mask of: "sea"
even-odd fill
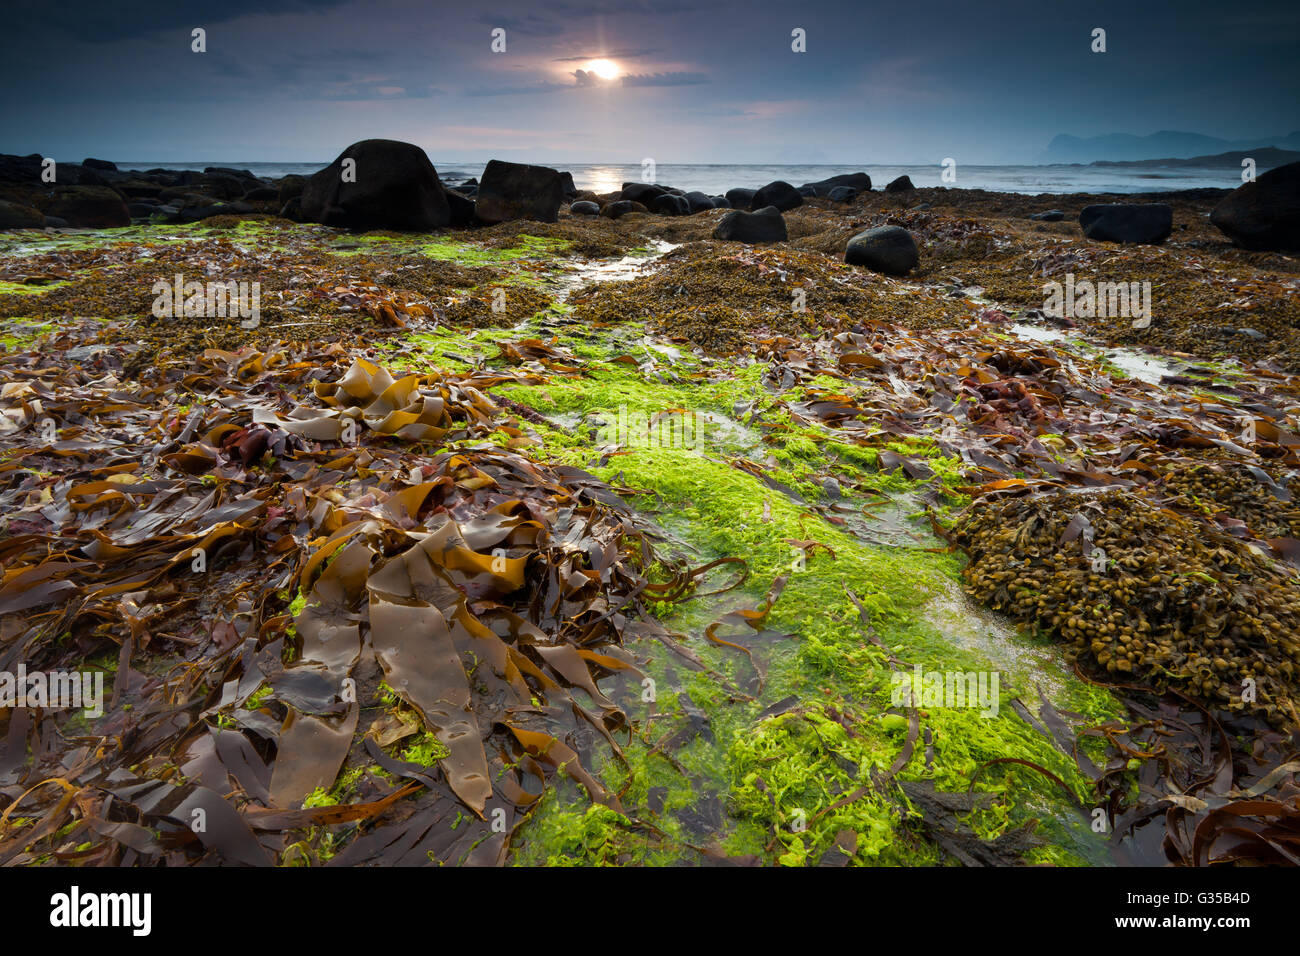
[[[908,175],[916,187],[955,187],[1032,195],[1079,193],[1140,193],[1202,188],[1232,189],[1242,184],[1241,169],[1234,167],[1051,165],[959,165],[949,171],[938,165],[714,164],[658,164],[649,181],[713,195],[735,187],[757,188],[779,179],[797,185],[844,173],[867,172],[878,189],[899,176]],[[279,163],[226,161],[190,162],[118,162],[121,170],[161,168],[199,171],[211,165],[245,169],[259,177],[276,178],[291,174],[309,175],[328,165],[329,160],[317,162]],[[545,164],[571,173],[577,188],[602,193],[619,190],[624,182],[643,182],[641,164]],[[432,159],[444,183],[457,184],[482,175],[484,163]]]

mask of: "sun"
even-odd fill
[[[603,80],[612,80],[620,76],[621,71],[617,64],[610,59],[594,59],[587,64],[586,69],[589,73],[593,73]]]

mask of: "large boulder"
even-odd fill
[[[915,241],[905,228],[890,225],[869,229],[851,238],[846,246],[845,263],[863,266],[873,271],[891,275],[905,275],[919,262],[919,251]]]
[[[589,216],[595,216],[600,214],[600,205],[594,201],[584,200],[572,202],[569,208],[570,213],[574,215]]]
[[[885,193],[896,193],[914,191],[915,187],[908,175],[902,175],[893,180],[885,186]]]
[[[1224,198],[1211,212],[1211,222],[1237,244],[1251,250],[1300,250],[1300,161],[1278,167],[1260,175],[1255,182],[1243,184]]]
[[[32,207],[7,201],[0,201],[0,229],[43,228],[45,217],[40,211]]]
[[[713,234],[713,239],[755,243],[776,242],[786,240],[788,236],[786,226],[780,210],[772,205],[752,212],[741,210],[733,210],[722,217]]]
[[[445,189],[445,195],[447,199],[450,214],[449,225],[455,228],[466,228],[477,224],[475,205],[475,200],[455,189]]]
[[[278,200],[282,206],[293,198],[301,196],[305,188],[306,177],[298,174],[290,174],[281,178],[278,184]]]
[[[842,185],[833,187],[825,194],[825,198],[831,201],[845,203],[850,202],[859,195],[859,190],[849,186]]]
[[[689,205],[689,210],[692,214],[713,209],[715,205],[712,197],[700,191],[686,192],[685,199]]]
[[[491,224],[512,220],[531,220],[543,222],[557,222],[560,207],[564,200],[564,185],[562,175],[553,168],[491,160],[487,165],[478,187],[476,199],[476,216],[480,221]]]
[[[757,190],[746,188],[734,188],[729,190],[725,193],[725,197],[730,204],[731,208],[749,210],[751,207],[752,200]]]
[[[646,206],[639,202],[628,200],[619,200],[605,204],[601,211],[601,216],[613,219],[617,219],[626,214],[634,212],[645,213],[649,211]]]
[[[389,140],[373,139],[354,143],[342,152],[329,166],[311,176],[304,185],[299,211],[303,221],[361,230],[380,229],[426,231],[447,226],[450,220],[448,201],[435,169],[422,149],[412,144]],[[355,181],[343,181],[343,163],[349,159],[355,161]]]
[[[577,196],[578,191],[574,183],[571,172],[563,170],[560,174],[561,178],[562,194],[566,200],[571,201]]]
[[[1086,237],[1098,241],[1155,244],[1161,242],[1169,236],[1172,230],[1172,207],[1163,203],[1117,203],[1113,204],[1094,204],[1084,207],[1080,214],[1080,224]]]
[[[834,189],[846,187],[858,192],[871,190],[872,184],[869,174],[858,172],[833,176],[822,180],[805,184],[800,189],[801,193],[804,189],[811,190],[811,194],[818,197],[831,198],[831,193]]]
[[[49,203],[45,210],[46,215],[61,218],[74,227],[85,228],[110,228],[130,225],[130,213],[121,195],[106,186],[77,185],[73,186],[60,186],[54,189]]]
[[[786,181],[774,181],[756,191],[750,201],[750,209],[755,211],[769,206],[775,206],[778,210],[785,211],[795,208],[803,204],[803,198],[795,187]]]
[[[666,193],[655,198],[650,204],[650,210],[658,214],[676,216],[689,215],[692,211],[690,204],[685,197]]]
[[[0,154],[0,182],[6,182],[36,184],[41,183],[42,163],[43,157],[39,153],[22,156],[11,154]]]
[[[665,187],[650,183],[628,182],[623,184],[621,199],[642,204],[649,208],[654,200],[662,195],[668,194],[669,190]]]

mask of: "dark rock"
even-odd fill
[[[859,190],[849,186],[835,186],[825,194],[825,198],[837,202],[849,202],[856,198],[859,194]]]
[[[725,196],[732,208],[750,210],[752,199],[757,190],[745,188],[734,188],[727,191]]]
[[[487,165],[478,187],[476,206],[476,215],[479,220],[489,224],[522,219],[556,223],[560,206],[564,200],[562,175],[553,168],[491,160]]]
[[[478,180],[476,177],[472,177],[467,179],[462,183],[460,188],[463,191],[465,187],[476,187],[478,184]]]
[[[197,184],[216,198],[225,200],[239,198],[243,196],[248,187],[248,183],[238,177],[222,174],[208,174]]]
[[[1236,334],[1241,335],[1256,341],[1261,341],[1266,339],[1267,335],[1255,329],[1246,327],[1236,329]]]
[[[299,222],[303,221],[302,216],[301,207],[302,197],[300,195],[291,197],[282,207],[279,214],[281,218],[288,219]]]
[[[154,198],[158,197],[164,187],[156,183],[137,180],[133,180],[115,184],[113,188],[118,192],[129,199]]]
[[[832,190],[841,187],[848,187],[858,192],[871,190],[872,184],[869,174],[859,172],[833,176],[823,180],[805,184],[801,189],[812,188],[814,196],[829,198]]]
[[[1145,243],[1153,244],[1162,242],[1172,232],[1172,208],[1162,203],[1118,204],[1095,204],[1087,206],[1082,210],[1079,221],[1086,237],[1097,241]]]
[[[885,193],[897,193],[901,192],[914,191],[915,187],[910,179],[909,175],[903,175],[888,183],[885,187]]]
[[[229,167],[206,167],[203,171],[204,176],[212,176],[216,175],[248,180],[253,180],[257,179],[251,171],[244,169],[243,170]]]
[[[803,204],[803,198],[795,188],[790,183],[783,181],[774,181],[756,191],[750,201],[750,210],[756,210],[769,206],[774,206],[782,211],[787,211]]]
[[[579,201],[571,204],[569,210],[571,214],[576,215],[594,216],[599,214],[601,210],[599,205],[592,201]]]
[[[796,188],[798,192],[804,199],[813,198],[817,198],[818,194],[814,186],[807,185],[802,185]]]
[[[613,219],[617,219],[628,213],[634,212],[645,213],[649,211],[643,203],[627,200],[619,200],[606,204],[601,211],[601,215]]]
[[[55,168],[56,181],[54,185],[80,186],[109,186],[109,177],[115,174],[86,167],[80,164],[66,163],[58,163]]]
[[[183,209],[172,217],[172,221],[187,223],[200,221],[217,216],[245,214],[255,211],[254,207],[247,203],[239,201],[228,203],[219,203],[195,208]]]
[[[650,210],[658,214],[674,216],[689,215],[692,211],[689,201],[683,196],[672,195],[668,192],[653,199],[650,205]]]
[[[426,231],[447,226],[450,220],[448,200],[435,169],[422,149],[412,144],[389,140],[373,139],[351,144],[327,167],[308,178],[301,197],[300,211],[304,221],[360,230],[379,229]],[[347,158],[355,161],[355,182],[342,182],[343,162]]]
[[[649,208],[653,200],[668,193],[668,189],[657,184],[643,183],[624,183],[621,195],[622,199],[643,204]]]
[[[294,174],[290,174],[281,178],[278,184],[278,200],[282,206],[290,200],[302,195],[307,180],[305,176]]]
[[[276,187],[270,186],[260,185],[246,191],[243,195],[243,199],[247,201],[277,201],[279,196],[279,191]]]
[[[159,213],[160,205],[141,202],[133,202],[128,204],[128,212],[132,218],[149,218]]]
[[[102,170],[117,171],[117,167],[113,162],[91,158],[87,158],[82,161],[82,166],[98,170]]]
[[[1260,175],[1255,182],[1243,184],[1221,200],[1211,213],[1211,222],[1238,245],[1251,250],[1300,250],[1300,161],[1278,167]]]
[[[0,154],[0,182],[21,183],[41,183],[42,158],[41,154],[32,154],[25,156],[20,156],[9,154]]]
[[[564,171],[560,172],[562,190],[562,194],[565,199],[570,200],[577,195],[577,190],[573,180],[572,175],[569,171]]]
[[[54,189],[50,202],[45,210],[46,215],[61,218],[78,228],[106,228],[130,225],[130,213],[122,197],[110,188],[102,186],[77,186],[60,186]]]
[[[690,213],[694,214],[698,212],[710,210],[715,208],[713,199],[708,195],[698,191],[693,191],[685,194],[684,197],[688,204]]]
[[[12,202],[0,201],[0,229],[43,228],[45,217],[39,210],[32,207]]]
[[[1032,220],[1051,222],[1062,221],[1064,218],[1064,212],[1054,209],[1032,214],[1028,217]]]
[[[727,209],[731,208],[731,202],[724,196],[715,196],[709,197],[712,199],[714,208],[720,208]]]
[[[898,226],[883,226],[867,230],[851,238],[846,246],[845,261],[850,264],[864,266],[874,271],[891,275],[905,275],[919,262],[919,251],[913,238],[907,230]]]
[[[456,228],[467,228],[476,224],[475,203],[473,199],[456,190],[449,189],[444,191],[448,204],[450,216],[449,225]]]
[[[66,220],[59,217],[46,215],[44,218],[44,228],[68,228],[69,224]]]
[[[788,236],[786,226],[780,210],[773,206],[768,206],[752,212],[741,210],[733,210],[722,217],[713,233],[713,239],[755,243],[776,242],[786,240]]]

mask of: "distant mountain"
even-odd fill
[[[1300,151],[1285,150],[1272,147],[1263,147],[1245,150],[1236,150],[1210,155],[1198,156],[1184,159],[1165,157],[1157,159],[1131,160],[1099,160],[1092,162],[1091,166],[1110,167],[1158,166],[1174,168],[1183,167],[1210,168],[1239,168],[1246,157],[1254,160],[1259,172],[1290,163],[1300,161]]]
[[[1163,131],[1144,136],[1119,133],[1087,138],[1082,138],[1064,134],[1055,136],[1038,159],[1037,163],[1091,163],[1097,161],[1133,161],[1163,159],[1185,159],[1234,152],[1250,155],[1250,151],[1270,146],[1286,150],[1300,150],[1300,131],[1287,134],[1248,140],[1234,141],[1193,133],[1174,131]]]

